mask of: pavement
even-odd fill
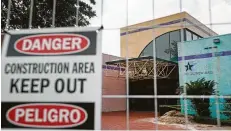
[[[130,130],[155,130],[156,128],[156,126],[158,126],[158,130],[189,130],[193,131],[202,130],[231,130],[231,126],[226,126],[218,127],[215,125],[211,125],[194,123],[190,123],[186,129],[186,126],[183,124],[171,124],[160,122],[159,121],[157,125],[155,122],[154,116],[154,112],[130,112],[129,127]],[[102,130],[126,130],[126,112],[105,112],[103,113],[102,114]]]
[[[154,112],[130,112],[129,127],[130,130],[155,130],[157,125],[158,125],[158,130],[184,130],[184,128],[176,125],[160,124],[155,124],[154,121]],[[104,112],[102,115],[102,130],[126,130],[126,112]]]

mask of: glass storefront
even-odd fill
[[[162,59],[170,61],[176,61],[177,59],[177,42],[180,42],[181,38],[180,37],[180,30],[176,30],[164,34],[156,38],[155,44],[156,46],[156,57]],[[202,38],[202,37],[191,31],[187,29],[185,29],[184,32],[185,35],[184,39],[185,41],[196,40]],[[153,45],[152,41],[144,48],[139,57],[148,56],[153,56]]]

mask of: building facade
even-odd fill
[[[169,48],[173,48],[175,42],[181,42],[181,29],[183,29],[183,34],[184,38],[182,38],[183,41],[187,41],[194,40],[211,36],[216,36],[217,34],[209,28],[203,24],[187,13],[183,11],[183,13],[174,14],[169,16],[164,17],[137,24],[122,28],[121,29],[121,57],[126,57],[127,53],[129,58],[136,58],[142,56],[153,56],[153,46],[152,41],[155,37],[156,57],[167,60],[176,60],[174,54],[166,53]],[[126,52],[126,46],[128,46],[128,52]]]
[[[179,80],[181,86],[185,86],[185,83],[189,83],[191,81],[195,81],[203,78],[208,81],[208,80],[212,81],[212,80],[216,83],[214,87],[215,91],[217,91],[218,95],[223,96],[231,96],[231,78],[228,76],[231,76],[231,46],[230,41],[231,43],[231,34],[227,34],[225,35],[221,35],[213,37],[206,38],[198,40],[190,41],[183,42],[178,44],[179,52]],[[213,118],[217,118],[217,111],[219,111],[221,115],[220,114],[220,119],[225,119],[227,118],[224,112],[230,112],[230,109],[226,109],[223,107],[227,104],[226,99],[220,99],[217,101],[213,98],[209,98],[211,117]],[[195,109],[191,108],[191,103],[192,102],[188,101],[188,110],[189,108],[188,114],[195,114]],[[184,103],[182,100],[181,103],[182,107],[184,107]],[[216,103],[220,104],[218,105],[219,109],[217,109]],[[182,112],[184,112],[184,108],[182,108]],[[201,93],[200,95],[205,95]]]
[[[155,38],[156,53],[156,57],[164,60],[178,62],[177,58],[177,43],[181,41],[189,41],[218,35],[216,33],[187,13],[184,12],[144,22],[126,27],[121,28],[121,41],[120,45],[121,51],[121,58],[107,55],[104,54],[103,60],[104,62],[119,59],[125,58],[127,53],[129,58],[135,58],[147,56],[153,56],[153,38]],[[122,77],[118,77],[119,70],[112,69],[109,65],[107,68],[104,64],[103,79],[103,95],[126,95],[126,79]],[[145,80],[146,85],[138,81],[130,83],[128,84],[134,87],[129,87],[130,93],[135,92],[137,93],[132,95],[138,95],[153,94],[153,80],[149,79],[150,80]],[[126,110],[126,99],[107,99],[103,98],[103,111],[122,111]],[[159,79],[157,83],[158,85],[159,94],[174,94],[174,90],[171,90],[171,92],[166,92],[166,90],[175,89],[179,80],[178,78],[172,78],[168,79]],[[153,100],[144,100],[146,101],[130,100],[130,106],[132,108],[137,109],[141,107],[152,109],[153,105]],[[157,103],[167,103],[163,100]],[[174,72],[178,74],[178,70],[172,72]],[[143,91],[139,90],[143,87]],[[169,85],[165,83],[172,83]],[[128,52],[125,51],[128,49]],[[172,102],[173,104],[176,102]],[[180,37],[183,36],[183,38]]]
[[[217,36],[218,34],[187,13],[188,12],[183,12],[168,16],[140,23],[126,27],[121,28],[121,41],[120,45],[121,51],[121,57],[125,58],[127,54],[127,58],[141,58],[151,56],[153,56],[153,52],[156,52],[156,58],[167,61],[172,62],[178,63],[178,51],[177,44],[182,41],[189,41],[196,40],[213,36]],[[175,91],[179,86],[178,67],[172,72],[178,74],[173,77],[157,80],[157,86],[158,90],[157,94],[162,95],[174,95]],[[148,94],[150,95],[154,93],[153,86],[153,79],[148,79],[141,82],[129,82],[129,87],[130,95],[144,95]],[[140,107],[144,108],[139,110],[153,109],[149,107],[154,107],[153,100],[149,99],[143,100],[134,100],[136,99],[130,101],[130,105],[129,106],[136,110]],[[167,100],[161,99],[163,100],[158,100],[158,107],[159,109],[161,104],[177,104],[176,101]],[[155,51],[153,48],[153,39],[155,39],[155,47]],[[130,94],[133,92],[136,94]]]

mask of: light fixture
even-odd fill
[[[218,38],[214,39],[213,38],[213,43],[218,44],[220,44],[220,39]]]

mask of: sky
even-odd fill
[[[154,12],[153,9],[153,4],[152,0],[128,0],[128,8],[127,6],[126,0],[103,0],[103,14],[102,11],[102,0],[96,0],[96,4],[94,7],[97,13],[97,17],[90,20],[91,26],[99,26],[103,23],[104,29],[102,39],[102,49],[103,53],[109,54],[117,56],[120,56],[120,28],[126,26],[126,24],[130,25],[151,20],[154,18],[158,18],[181,12],[180,11],[180,0],[155,0],[154,5]],[[213,25],[212,29],[219,34],[224,34],[231,33],[231,0],[211,0],[211,16]],[[209,26],[210,21],[209,14],[209,0],[182,0],[182,10],[187,12],[194,17],[203,23]],[[84,0],[82,1],[88,1]]]

